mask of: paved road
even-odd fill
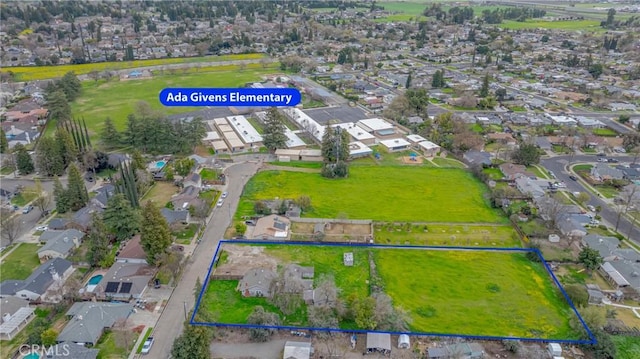
[[[569,178],[568,165],[570,160],[572,164],[583,162],[596,162],[595,156],[581,155],[577,155],[572,158],[569,156],[558,156],[541,160],[541,164],[549,170],[553,171],[555,175],[559,180],[564,181],[567,186],[567,190],[573,192],[586,192],[590,197],[588,204],[601,207],[601,212],[599,213],[603,220],[604,220],[614,227],[617,220],[618,214],[611,208],[609,203],[594,195],[578,181],[574,181]],[[618,227],[618,231],[640,245],[640,230],[637,223],[634,227],[631,222],[624,216],[620,218],[620,223]],[[627,156],[619,156],[615,158],[622,162],[632,162],[634,158]]]
[[[174,341],[182,332],[185,319],[185,306],[187,312],[194,307],[195,301],[193,292],[197,277],[203,283],[216,248],[226,229],[230,225],[232,216],[237,207],[239,198],[248,179],[256,173],[260,165],[257,161],[244,163],[234,164],[225,171],[228,179],[227,191],[228,195],[223,206],[215,208],[211,219],[207,226],[201,242],[184,269],[184,273],[173,293],[154,329],[155,343],[150,352],[149,358],[168,358]]]

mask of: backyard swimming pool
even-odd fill
[[[103,277],[103,275],[99,274],[94,276],[89,280],[87,284],[90,285],[96,285],[100,282]]]

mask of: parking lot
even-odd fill
[[[305,110],[303,111],[321,125],[325,125],[332,121],[332,123],[346,123],[353,122],[372,117],[366,114],[360,107],[351,107],[347,105],[340,105],[342,106],[331,107],[327,107]]]

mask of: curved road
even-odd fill
[[[261,164],[257,161],[234,164],[225,171],[228,181],[226,190],[228,194],[222,207],[215,207],[206,228],[201,242],[189,259],[181,277],[159,319],[154,328],[153,334],[155,341],[148,358],[169,358],[174,340],[183,332],[183,324],[185,320],[186,312],[192,310],[195,304],[194,289],[197,279],[204,284],[205,277],[219,242],[223,237],[226,229],[230,224],[236,209],[245,184],[256,172]]]
[[[585,192],[591,197],[586,203],[595,207],[600,206],[602,210],[599,214],[604,220],[614,226],[617,220],[618,215],[610,206],[610,205],[601,198],[595,195],[582,185],[581,181],[574,181],[569,178],[570,173],[568,170],[569,161],[573,164],[581,162],[586,162],[595,163],[597,157],[593,155],[576,155],[571,158],[571,156],[559,156],[543,159],[541,160],[541,164],[547,169],[553,172],[559,181],[564,181],[567,186],[567,190],[573,192]],[[623,215],[620,220],[618,231],[636,243],[640,245],[640,230],[637,222],[635,226]],[[634,158],[627,156],[615,156],[621,162],[632,162]]]

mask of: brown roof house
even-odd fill
[[[536,175],[532,173],[527,171],[525,166],[511,163],[504,163],[499,166],[500,170],[504,176],[507,181],[513,181],[519,177],[536,178]]]
[[[121,250],[117,253],[116,257],[116,261],[126,263],[148,264],[146,260],[146,255],[142,247],[140,242],[141,238],[139,234],[136,234],[133,238],[129,239]]]
[[[254,239],[263,239],[268,240],[272,239],[279,240],[284,240],[288,238],[291,221],[287,218],[283,216],[274,215],[270,215],[258,219],[255,226],[252,237]]]
[[[271,286],[273,282],[277,278],[277,274],[268,268],[253,268],[248,271],[238,283],[237,290],[240,291],[243,296],[248,297],[271,297]]]
[[[112,266],[95,288],[94,292],[98,298],[103,298],[122,299],[127,300],[135,298],[141,298],[148,287],[151,280],[155,274],[155,269],[143,263],[138,263],[116,262]]]

